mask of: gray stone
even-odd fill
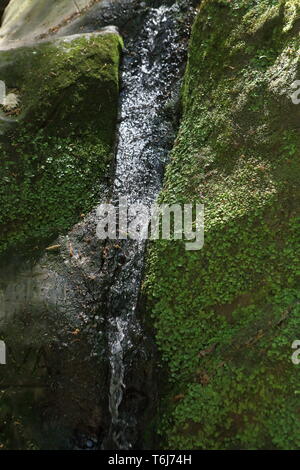
[[[60,25],[77,16],[86,8],[90,5],[96,2],[89,0],[56,0],[55,2],[52,0],[11,0],[4,13],[2,25],[0,29],[0,46],[12,41],[30,41],[45,33],[56,28]]]

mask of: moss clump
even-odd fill
[[[41,245],[75,223],[81,213],[90,209],[95,202],[99,190],[98,186],[109,174],[116,123],[118,96],[118,75],[121,41],[117,34],[79,36],[72,40],[57,40],[52,43],[41,43],[35,46],[0,52],[3,65],[0,78],[5,81],[8,89],[18,89],[20,97],[20,107],[17,121],[10,123],[2,120],[0,141],[1,155],[1,179],[3,183],[0,190],[1,212],[0,219],[1,227],[0,252],[13,248]]]
[[[299,1],[249,1],[205,0],[201,5],[193,29],[183,92],[183,119],[170,164],[167,169],[161,200],[165,203],[202,202],[205,206],[205,243],[202,251],[186,252],[182,242],[156,241],[150,247],[148,272],[145,286],[148,297],[148,307],[153,317],[157,331],[157,341],[170,372],[171,379],[162,399],[165,415],[160,421],[160,430],[169,448],[190,449],[294,449],[300,446],[299,394],[299,368],[291,363],[292,343],[299,335],[299,254],[300,197],[299,190],[300,106],[293,105],[291,99],[292,83],[300,77],[299,62]]]

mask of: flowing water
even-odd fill
[[[119,196],[126,197],[128,204],[142,203],[148,207],[154,202],[162,185],[163,173],[176,128],[174,117],[179,88],[185,58],[186,42],[182,31],[186,32],[187,10],[182,11],[182,1],[171,4],[145,9],[143,20],[137,35],[126,40],[122,70],[122,83],[115,176],[113,192],[113,200],[117,206]],[[120,449],[131,449],[137,440],[137,409],[122,407],[122,402],[126,393],[127,383],[126,379],[135,356],[141,357],[146,353],[143,349],[143,331],[137,313],[137,308],[140,286],[143,274],[145,241],[123,240],[118,243],[118,256],[121,257],[120,267],[112,279],[107,300],[108,320],[108,343],[110,367],[109,406],[111,417],[111,425],[108,438],[103,446]]]

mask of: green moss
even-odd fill
[[[200,202],[205,204],[205,243],[202,251],[186,252],[182,242],[156,241],[150,246],[148,271],[145,287],[148,297],[148,306],[157,330],[157,341],[170,374],[170,383],[164,391],[161,407],[166,411],[159,425],[166,447],[184,449],[293,449],[299,447],[299,368],[291,363],[292,343],[299,335],[299,263],[300,259],[299,234],[299,158],[300,138],[299,133],[300,107],[293,105],[290,98],[293,81],[299,78],[299,2],[277,1],[245,1],[235,2],[207,0],[201,4],[193,29],[183,92],[183,118],[160,198],[164,203],[185,202]]]
[[[50,43],[42,43],[36,46],[1,52],[4,65],[1,77],[6,82],[7,88],[19,89],[21,101],[21,110],[14,125],[7,128],[2,125],[1,148],[1,178],[3,182],[0,192],[1,210],[0,221],[3,228],[0,243],[0,252],[13,248],[40,245],[71,227],[78,219],[81,213],[90,209],[97,199],[99,184],[109,177],[116,122],[118,97],[118,72],[121,42],[117,34],[105,34],[78,38],[68,42],[60,40]]]

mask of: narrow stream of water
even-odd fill
[[[147,9],[137,37],[125,41],[125,50],[122,71],[122,85],[115,178],[113,192],[113,200],[117,206],[118,197],[126,197],[128,204],[142,203],[148,207],[154,202],[162,185],[163,173],[176,128],[174,116],[185,56],[186,42],[183,38],[184,21],[187,20],[187,11],[182,12],[182,5],[190,2],[175,2],[171,4]],[[122,409],[122,402],[127,386],[126,378],[133,355],[143,355],[143,333],[136,310],[143,271],[146,241],[122,240],[118,245],[118,251],[122,253],[122,266],[112,280],[107,301],[108,317],[108,344],[110,367],[109,407],[111,416],[111,426],[105,446],[120,449],[129,449],[134,447],[137,437],[137,417],[134,409]]]

